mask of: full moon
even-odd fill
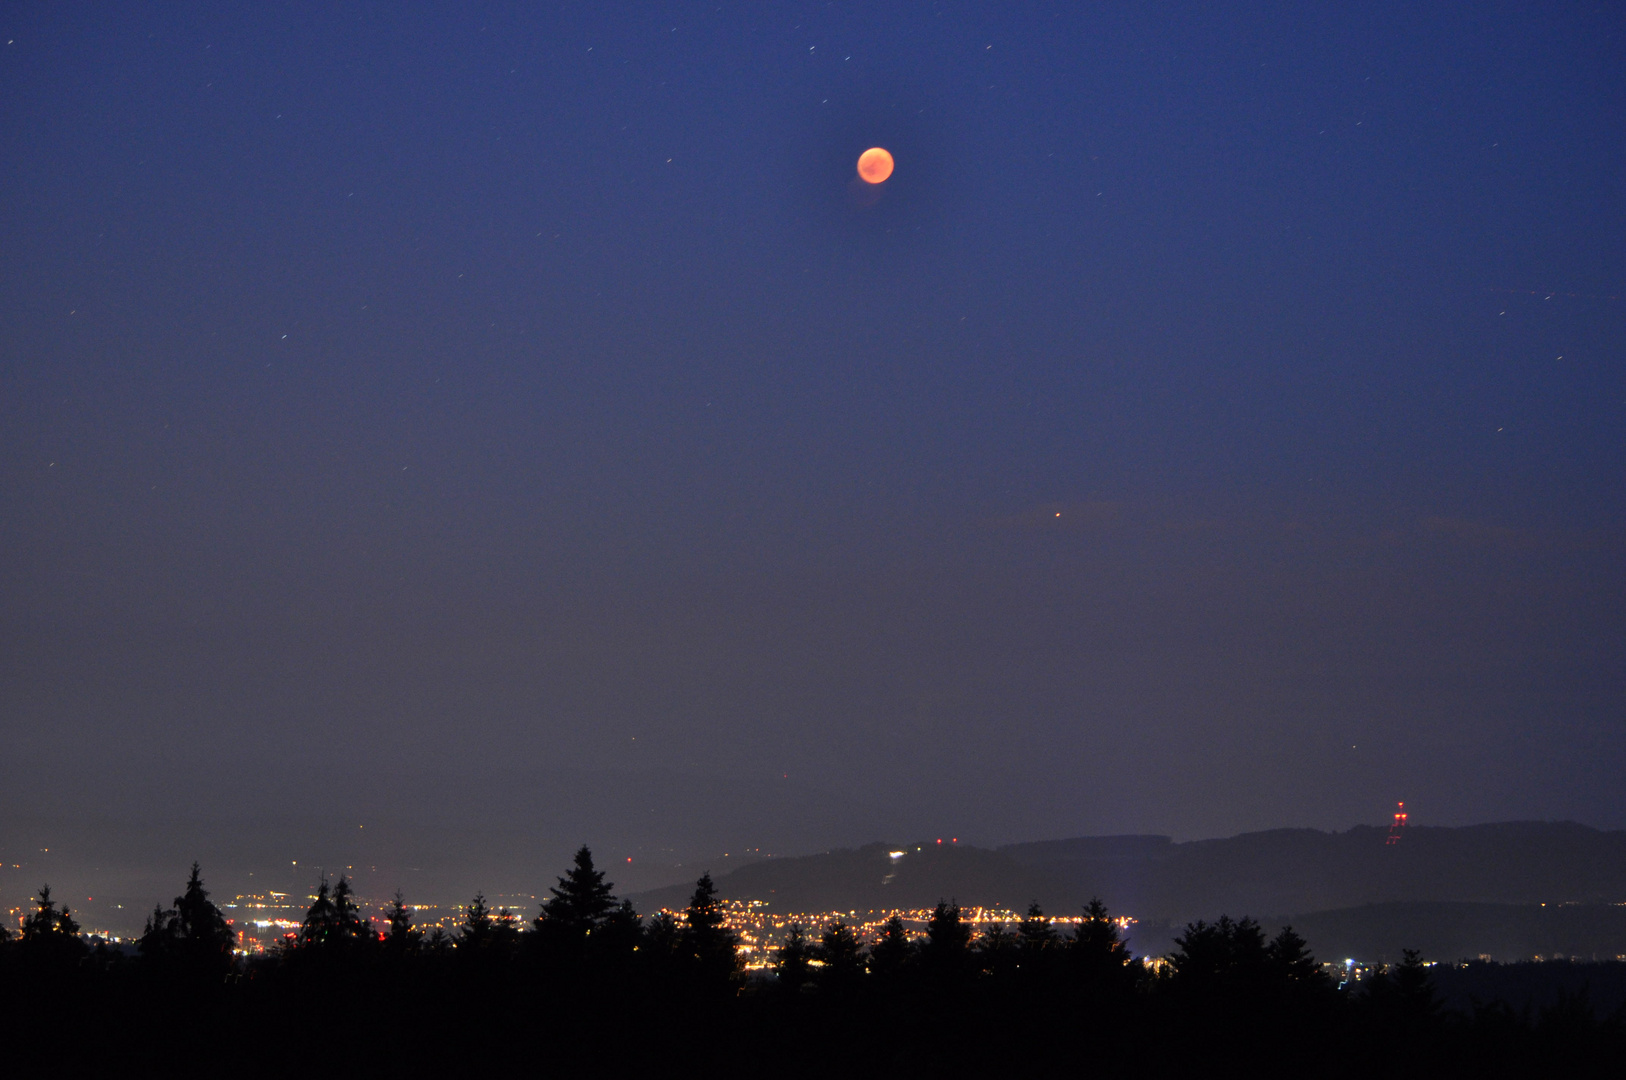
[[[873,185],[877,185],[887,180],[893,172],[894,162],[892,155],[885,148],[873,147],[861,153],[857,163],[857,172],[864,181]]]

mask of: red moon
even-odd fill
[[[877,185],[887,180],[893,172],[894,162],[892,155],[885,148],[873,147],[861,153],[857,163],[857,172],[861,179],[870,184]]]

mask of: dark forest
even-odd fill
[[[1034,903],[1020,922],[975,933],[952,900],[939,902],[923,935],[911,935],[896,917],[871,941],[841,922],[791,929],[765,972],[746,977],[710,874],[700,878],[684,911],[643,917],[613,892],[585,845],[531,922],[474,896],[454,934],[415,928],[412,908],[398,892],[381,923],[364,917],[347,878],[320,881],[301,928],[263,957],[238,956],[233,928],[210,898],[196,864],[181,896],[154,909],[134,949],[85,939],[71,913],[43,888],[19,932],[0,938],[0,1036],[13,1058],[72,1073],[183,1068],[256,1075],[317,1068],[343,1075],[412,1075],[503,1068],[781,1075],[1206,1075],[1241,1069],[1265,1075],[1601,1075],[1626,1047],[1626,1007],[1600,1015],[1585,980],[1546,1007],[1514,1009],[1503,999],[1471,995],[1468,1009],[1446,1009],[1434,970],[1413,952],[1350,988],[1338,985],[1290,927],[1269,938],[1251,917],[1188,923],[1169,956],[1151,964],[1131,954],[1104,905],[1095,900],[1065,933]],[[1508,965],[1498,977],[1527,979],[1543,965]],[[1602,976],[1621,965],[1589,965]]]

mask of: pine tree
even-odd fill
[[[787,990],[796,991],[809,981],[813,956],[813,947],[800,924],[792,922],[779,948],[774,951],[775,971],[781,985]]]
[[[1404,1013],[1413,1023],[1424,1026],[1434,1023],[1438,1019],[1441,1008],[1441,1003],[1435,991],[1427,966],[1421,959],[1418,950],[1403,949],[1403,962],[1392,972],[1399,1002]]]
[[[1037,901],[1033,901],[1017,927],[1017,942],[1018,966],[1023,978],[1030,983],[1034,980],[1047,977],[1053,968],[1059,944],[1052,920],[1046,916]]]
[[[611,884],[604,881],[605,873],[595,869],[590,849],[584,844],[575,854],[573,867],[559,879],[559,886],[550,888],[551,898],[544,902],[541,922],[548,922],[572,936],[585,936],[597,928],[616,906]]]
[[[491,944],[494,936],[494,924],[492,914],[485,902],[483,892],[478,892],[465,910],[463,923],[460,928],[457,943],[460,952],[474,952],[482,950]]]
[[[591,952],[596,963],[610,966],[617,969],[628,963],[640,947],[643,939],[643,922],[631,902],[624,900],[606,914],[591,938]]]
[[[157,958],[167,954],[175,912],[164,909],[156,903],[154,909],[145,922],[143,933],[138,942],[138,949],[143,956]]]
[[[641,965],[656,978],[662,980],[669,979],[683,967],[685,928],[670,912],[662,911],[655,914],[643,928],[637,947],[641,958]]]
[[[65,905],[59,910],[47,884],[43,886],[37,898],[35,911],[26,917],[21,927],[18,944],[22,955],[30,963],[48,969],[62,970],[77,964],[89,950],[80,935],[80,928]]]
[[[295,940],[297,947],[305,949],[320,949],[332,944],[338,939],[338,914],[332,898],[332,890],[324,873],[318,888]]]
[[[862,944],[850,926],[841,921],[834,921],[825,928],[816,947],[816,956],[823,964],[816,977],[821,984],[836,987],[850,986],[862,978],[864,971],[864,960],[862,954]]]
[[[220,909],[209,900],[209,895],[202,882],[199,865],[194,862],[184,893],[174,899],[172,908],[166,911],[157,905],[147,923],[138,947],[144,958],[178,972],[185,971],[198,975],[216,975],[232,966],[235,935]]]
[[[1019,922],[1017,931],[1021,948],[1025,957],[1036,957],[1053,948],[1057,940],[1056,933],[1051,919],[1046,916],[1037,901],[1032,901],[1024,918]]]
[[[373,943],[374,939],[370,920],[362,917],[347,876],[341,875],[332,890],[333,930],[335,939],[349,947]]]
[[[964,921],[958,904],[939,900],[928,922],[925,941],[919,953],[923,968],[939,981],[955,981],[970,976],[973,971],[973,960],[970,947],[972,928]]]
[[[386,911],[387,929],[385,943],[388,950],[395,954],[409,954],[417,951],[422,941],[422,933],[413,924],[413,911],[405,903],[402,891],[398,889]]]
[[[926,933],[927,948],[944,953],[958,953],[968,949],[972,933],[970,926],[963,921],[962,913],[958,904],[939,900],[928,922]]]
[[[1284,926],[1265,948],[1266,958],[1273,982],[1280,988],[1308,992],[1330,990],[1334,984],[1309,951],[1306,941],[1289,926]]]
[[[901,976],[913,957],[915,949],[899,916],[893,915],[888,919],[875,943],[871,946],[868,963],[870,973],[880,981],[890,982]]]
[[[1251,917],[1234,921],[1223,914],[1213,925],[1200,920],[1187,926],[1185,933],[1175,941],[1177,948],[1171,956],[1172,985],[1183,992],[1204,994],[1216,1000],[1223,998],[1231,1002],[1255,999],[1271,985],[1271,965],[1262,929]]]
[[[25,918],[21,928],[21,938],[23,942],[53,942],[59,939],[78,936],[80,932],[79,924],[72,918],[71,913],[65,906],[59,910],[56,903],[51,897],[50,887],[46,883],[37,895],[35,911]]]
[[[490,949],[495,953],[506,956],[511,955],[517,948],[520,941],[521,929],[519,917],[509,907],[503,906],[493,915],[492,924]]]
[[[696,888],[686,909],[682,940],[684,952],[701,987],[717,991],[731,989],[738,983],[741,967],[737,952],[737,936],[726,928],[722,907],[717,897],[714,884],[708,871],[697,881]]]
[[[1067,951],[1073,972],[1090,992],[1097,994],[1114,994],[1126,991],[1133,985],[1135,974],[1132,955],[1121,939],[1117,924],[1112,920],[1104,903],[1098,898],[1093,898],[1084,910],[1084,917],[1067,943]]]
[[[976,953],[981,969],[1002,982],[1014,977],[1021,959],[1019,939],[1003,922],[997,922],[988,926],[976,943]]]

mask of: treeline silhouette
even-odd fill
[[[1190,923],[1165,962],[1149,965],[1132,956],[1104,905],[1095,900],[1065,933],[1035,903],[1015,926],[994,925],[977,934],[954,902],[941,901],[917,938],[895,916],[870,940],[846,923],[790,928],[764,976],[747,979],[710,874],[701,877],[684,912],[644,918],[616,896],[584,845],[531,922],[474,896],[454,933],[416,927],[413,910],[399,891],[378,923],[363,916],[347,877],[321,881],[300,928],[263,956],[240,957],[231,926],[208,896],[197,864],[171,907],[155,907],[133,951],[87,941],[70,913],[44,887],[17,935],[0,928],[0,1045],[11,1061],[77,1072],[179,1067],[255,1075],[321,1066],[346,1075],[415,1075],[503,1067],[783,1075],[1216,1075],[1244,1069],[1258,1075],[1610,1075],[1626,1047],[1626,1016],[1598,1017],[1581,990],[1540,1011],[1477,1002],[1468,1014],[1444,1011],[1427,968],[1414,953],[1349,990],[1334,983],[1291,927],[1270,938],[1249,918]]]

